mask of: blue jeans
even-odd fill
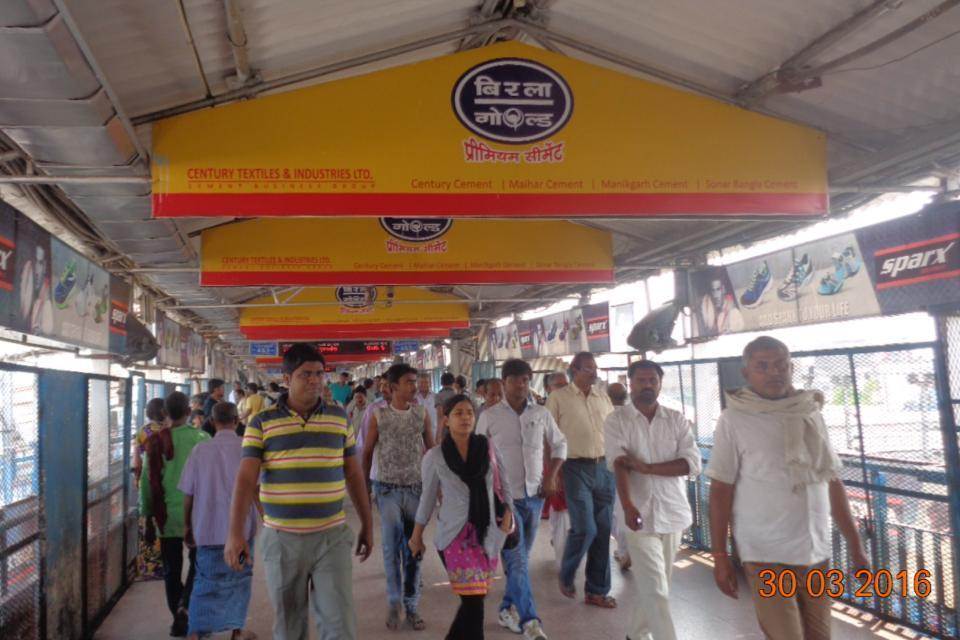
[[[574,458],[566,461],[563,466],[563,480],[571,527],[568,533],[561,566],[560,578],[564,585],[572,586],[582,557],[587,554],[585,592],[595,595],[607,595],[611,586],[611,577],[609,551],[613,505],[615,498],[615,478],[603,462],[593,462]]]
[[[412,534],[421,493],[421,485],[404,486],[373,481],[375,498],[381,519],[383,559],[387,582],[388,604],[392,607],[399,605],[402,598],[406,612],[416,612],[421,592],[420,562],[410,552],[408,542]]]
[[[503,565],[507,580],[505,592],[500,607],[500,611],[515,606],[519,615],[521,626],[530,620],[539,619],[536,609],[531,586],[528,566],[530,551],[534,542],[544,502],[541,497],[514,499],[514,512],[519,542],[517,546],[511,549],[502,551]]]

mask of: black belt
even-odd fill
[[[568,458],[569,461],[573,461],[582,463],[597,464],[605,464],[605,456],[601,456],[596,458],[578,457]]]

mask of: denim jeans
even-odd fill
[[[409,612],[417,612],[421,589],[420,563],[410,552],[408,542],[412,534],[421,493],[421,485],[403,486],[374,481],[373,485],[375,497],[381,520],[383,560],[387,581],[388,604],[392,607],[399,605],[402,597],[405,610]]]
[[[595,595],[607,595],[611,586],[611,576],[609,552],[612,514],[615,497],[615,481],[613,475],[602,461],[596,462],[573,458],[566,461],[563,467],[563,479],[570,520],[570,526],[564,551],[560,577],[563,584],[572,586],[583,555],[587,554],[585,592]]]
[[[514,500],[514,512],[519,542],[515,548],[502,550],[503,565],[507,581],[504,596],[500,606],[500,611],[515,606],[519,615],[521,626],[530,620],[539,619],[530,582],[529,569],[529,555],[535,538],[543,507],[544,499],[537,497]]]

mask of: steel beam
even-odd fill
[[[381,61],[430,47],[458,40],[473,35],[492,32],[516,24],[514,20],[498,20],[444,33],[325,65],[306,71],[269,80],[214,96],[139,116],[132,120],[135,125],[145,124],[166,118],[253,97],[259,94],[318,79],[328,75],[356,67]]]
[[[148,176],[115,175],[83,176],[56,176],[34,175],[27,176],[19,175],[0,175],[0,184],[119,184],[150,184],[152,179]]]
[[[811,66],[806,64],[820,53],[882,14],[901,6],[902,2],[895,0],[878,0],[820,37],[786,61],[775,70],[748,84],[737,93],[737,100],[747,107],[773,93],[801,91],[818,87],[822,84],[821,77],[826,73],[878,50],[912,32],[960,4],[960,0],[946,0],[903,26],[865,45],[822,64]]]
[[[118,119],[142,161],[149,162],[150,155],[138,137],[133,124],[123,108],[117,95],[95,57],[67,6],[66,0],[52,0],[57,10],[82,53],[87,63],[109,99]]]

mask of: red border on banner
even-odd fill
[[[511,217],[534,217],[541,218],[574,216],[591,217],[625,216],[629,217],[664,216],[735,216],[739,215],[778,216],[782,215],[819,216],[828,213],[828,196],[824,193],[637,193],[582,194],[576,193],[528,193],[510,194],[466,193],[446,194],[424,193],[340,194],[314,193],[233,194],[153,193],[153,218],[220,216],[239,217],[281,216],[378,216],[404,214],[434,216]]]
[[[927,282],[937,280],[952,278],[960,276],[960,270],[950,270],[952,271],[940,272],[899,280],[881,283],[876,286],[876,290],[882,290]]]
[[[469,328],[469,320],[461,321],[438,321],[426,323],[358,324],[292,325],[240,326],[241,333],[250,340],[297,340],[405,338],[448,337],[451,329]]]
[[[884,248],[875,252],[873,256],[877,257],[907,250],[956,239],[960,239],[960,233],[952,233],[940,236],[897,246]]]
[[[378,362],[384,359],[393,357],[393,353],[384,353],[380,354],[364,354],[342,355],[332,355],[322,354],[326,363],[374,362]],[[259,357],[254,361],[258,365],[275,365],[282,364],[284,358],[280,357]]]
[[[593,284],[614,283],[613,269],[594,269],[590,270],[454,271],[383,272],[371,271],[321,272],[313,271],[201,271],[200,286],[272,286],[297,285],[410,285],[484,284]]]

